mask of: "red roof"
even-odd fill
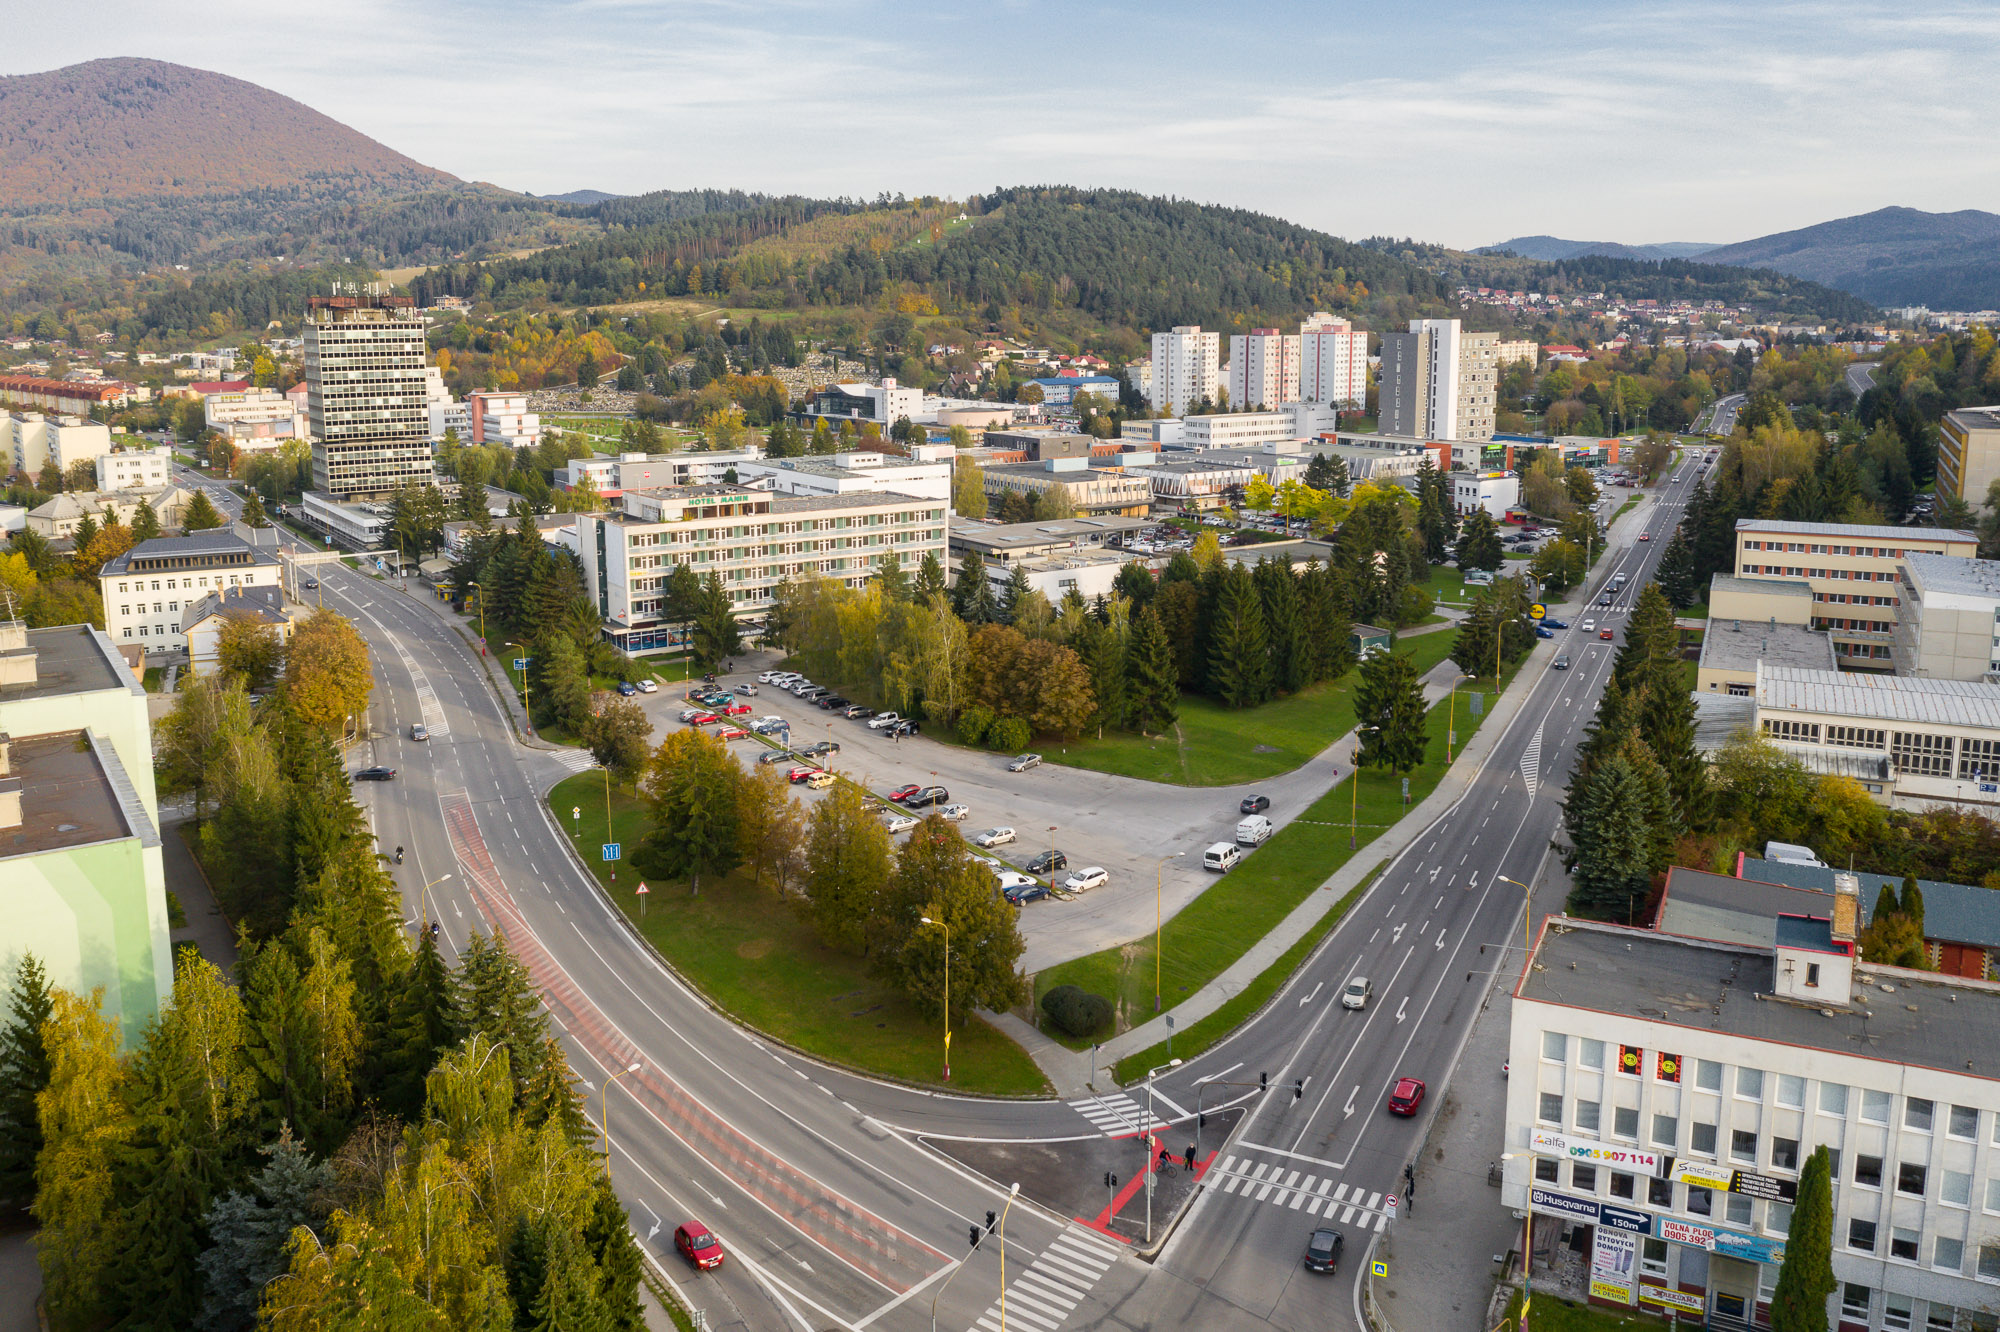
[[[190,385],[192,391],[206,396],[223,393],[242,392],[251,387],[249,380],[241,381],[220,381],[196,382]]]

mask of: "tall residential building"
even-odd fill
[[[0,464],[12,464],[4,470],[18,471],[33,479],[48,462],[64,473],[76,462],[109,453],[114,445],[108,425],[72,416],[48,416],[34,410],[0,414]]]
[[[387,497],[405,484],[431,485],[434,470],[429,425],[424,326],[409,297],[382,295],[310,297],[303,341],[313,450],[313,489],[335,500]]]
[[[0,885],[5,885],[0,1006],[6,1005],[20,955],[32,951],[45,966],[50,984],[84,995],[102,987],[104,1015],[116,1022],[124,1046],[134,1047],[171,992],[172,975],[163,861],[146,694],[105,633],[86,625],[28,630],[17,620],[0,620]]]
[[[1231,336],[1228,387],[1231,407],[1268,409],[1300,401],[1301,376],[1300,365],[1301,336],[1282,334],[1274,327]]]
[[[1493,437],[1497,388],[1497,333],[1464,333],[1458,320],[1410,320],[1409,332],[1384,335],[1378,418],[1381,433],[1453,440],[1482,441]]]
[[[1993,482],[2000,479],[2000,406],[1968,407],[1946,413],[1941,424],[1936,461],[1936,489],[1939,494],[1951,494],[1976,508],[1983,503]]]
[[[1521,340],[1499,341],[1496,346],[1496,360],[1499,367],[1503,368],[1518,362],[1525,362],[1532,368],[1539,364],[1540,349],[1537,343],[1531,340]]]
[[[1198,326],[1176,326],[1172,331],[1155,333],[1152,340],[1151,377],[1148,393],[1149,404],[1155,410],[1179,416],[1204,399],[1216,402],[1220,388],[1220,334],[1202,331]]]
[[[542,430],[539,414],[528,411],[526,394],[477,391],[467,395],[473,443],[502,445],[512,449],[536,447],[540,442]]]
[[[1368,361],[1366,332],[1354,329],[1348,320],[1317,311],[1300,326],[1299,391],[1301,401],[1360,407],[1365,403]]]

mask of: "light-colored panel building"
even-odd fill
[[[1508,510],[1518,506],[1520,498],[1520,478],[1510,473],[1500,472],[1473,473],[1452,472],[1445,475],[1452,487],[1454,502],[1459,514],[1468,514],[1477,509],[1484,509],[1496,522],[1504,520]]]
[[[1745,697],[1755,694],[1759,665],[1795,667],[1825,672],[1837,671],[1837,663],[1829,635],[1804,625],[1768,619],[1724,619],[1711,617],[1704,635],[1698,666],[1696,692]]]
[[[95,463],[98,491],[116,491],[160,488],[172,482],[173,449],[168,445],[153,448],[122,448],[97,456]]]
[[[1992,482],[2000,479],[2000,405],[1959,409],[1946,413],[1940,424],[1936,468],[1936,492],[1957,497],[1976,508],[1984,503]]]
[[[1892,640],[1895,668],[1899,675],[1957,680],[1992,680],[2000,677],[2000,561],[1961,558],[1956,556],[1907,553],[1899,565],[1901,602]]]
[[[1357,409],[1365,405],[1368,367],[1368,334],[1354,328],[1348,320],[1317,311],[1300,325],[1300,396],[1303,401]]]
[[[1465,333],[1457,319],[1410,320],[1408,332],[1384,334],[1377,423],[1383,434],[1428,437],[1443,440],[1485,441],[1493,438],[1498,374],[1496,333]]]
[[[1194,326],[1177,326],[1172,331],[1153,333],[1148,402],[1155,411],[1180,416],[1204,399],[1216,403],[1222,384],[1220,373],[1220,335]]]
[[[1301,377],[1301,338],[1297,335],[1284,335],[1274,328],[1264,328],[1231,337],[1228,376],[1229,399],[1232,406],[1267,408],[1300,401]]]
[[[74,463],[111,452],[112,438],[108,425],[73,416],[51,416],[31,411],[0,414],[0,456],[11,462],[11,469],[34,479],[46,463],[53,462],[57,469],[65,473]]]
[[[748,458],[733,465],[739,482],[794,496],[829,496],[875,493],[894,493],[950,503],[953,461],[916,459],[870,451],[853,451],[820,457],[770,459]]]
[[[104,565],[99,577],[108,635],[115,644],[136,644],[149,654],[184,651],[189,646],[183,623],[185,609],[212,593],[246,587],[279,588],[282,564],[274,551],[254,546],[226,527],[182,536],[156,538],[140,543]]]
[[[1501,370],[1514,363],[1525,362],[1532,367],[1539,365],[1540,346],[1532,340],[1497,340],[1495,347],[1495,363]]]
[[[1821,771],[1839,771],[1838,759],[1852,754],[1887,761],[1885,781],[1871,793],[1894,808],[1917,808],[1946,805],[1992,813],[2000,809],[2000,684],[1897,676],[1867,672],[1815,670],[1759,662],[1755,668],[1755,730]]]
[[[1708,602],[1711,623],[1731,620],[1801,626],[1810,626],[1815,615],[1811,584],[1803,580],[1740,577],[1718,573],[1712,577]]]
[[[981,469],[982,485],[990,502],[997,502],[1007,491],[1032,492],[1060,490],[1066,492],[1075,513],[1081,516],[1119,515],[1141,517],[1151,511],[1152,484],[1143,465],[1136,462],[1139,455],[1119,455],[1125,471],[1090,467],[1088,458],[1055,458],[1042,463],[992,464]]]
[[[1841,663],[1852,668],[1887,669],[1893,664],[1892,643],[1900,599],[1898,568],[1905,555],[1922,553],[1970,558],[1977,553],[1977,533],[1939,529],[1741,519],[1736,524],[1736,572],[1737,577],[1805,579],[1811,588],[1814,602],[1813,627],[1830,631]]]
[[[424,322],[408,297],[367,295],[309,297],[303,340],[312,450],[313,489],[335,500],[385,498],[406,484],[431,486],[434,474]]]

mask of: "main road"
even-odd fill
[[[1695,469],[1686,459],[1639,514],[1653,541],[1614,546],[1599,576],[1626,575],[1608,605],[1585,611],[1529,661],[1521,704],[1461,799],[1395,860],[1265,1011],[1226,1041],[1156,1080],[1151,1121],[1141,1089],[1071,1101],[988,1101],[884,1084],[807,1059],[728,1022],[667,970],[598,891],[543,804],[547,788],[588,759],[525,747],[474,643],[434,607],[343,565],[321,566],[318,595],[354,619],[375,652],[372,738],[349,761],[395,766],[396,781],[357,787],[385,851],[407,849],[397,872],[413,923],[433,918],[454,950],[475,930],[502,933],[528,966],[597,1115],[608,1106],[611,1172],[643,1243],[718,1328],[933,1327],[998,1329],[1003,1248],[1008,1325],[1023,1328],[1316,1328],[1356,1326],[1362,1260],[1450,1076],[1491,973],[1519,966],[1524,893],[1505,878],[1538,884],[1557,828],[1560,788],[1608,671],[1618,632],[1690,493]],[[1039,1152],[1078,1159],[1164,1123],[1178,1152],[1198,1098],[1239,1107],[1227,1142],[1206,1141],[1195,1199],[1150,1264],[1070,1210],[1025,1194],[1006,1210],[1006,1184],[959,1163],[967,1150]],[[674,1226],[696,1217],[722,1237],[731,1258],[721,1270],[694,1276],[671,1253]],[[1347,1258],[1336,1280],[1305,1274],[1299,1262],[1307,1230],[1329,1219],[1347,1234]],[[1383,1097],[1400,1075],[1427,1081],[1429,1104],[1412,1119],[1387,1115]],[[1359,1013],[1340,1008],[1338,990],[1357,973],[1374,981],[1374,1002]],[[967,1228],[1004,1209],[1007,1228],[969,1250]]]

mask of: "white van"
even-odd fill
[[[1242,851],[1235,845],[1228,842],[1219,842],[1208,846],[1203,855],[1203,865],[1205,869],[1217,872],[1225,872],[1239,863],[1242,857]]]
[[[1240,845],[1253,847],[1258,846],[1270,838],[1275,831],[1275,826],[1268,817],[1261,815],[1254,815],[1242,820],[1236,827],[1235,840]]]

